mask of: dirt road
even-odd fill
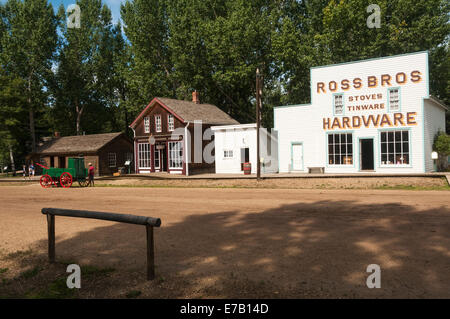
[[[450,298],[450,197],[448,191],[237,189],[136,188],[43,189],[36,185],[24,186],[0,187],[1,208],[0,213],[0,269],[6,269],[0,277],[11,281],[9,285],[0,286],[0,294],[23,294],[54,279],[52,270],[64,274],[63,268],[48,267],[46,261],[47,245],[46,220],[39,210],[44,207],[94,210],[152,216],[162,218],[162,227],[155,231],[157,281],[145,282],[145,227],[93,220],[56,217],[56,260],[113,268],[110,274],[94,283],[85,278],[77,297],[123,297],[131,291],[140,297],[163,298],[208,298],[212,297],[255,298],[263,297],[286,298],[350,298],[369,297],[394,298],[427,297]],[[381,289],[368,289],[366,267],[371,264],[378,264],[381,268]],[[34,265],[39,265],[39,273],[29,281],[13,279]]]

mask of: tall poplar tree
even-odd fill
[[[74,132],[79,135],[85,131],[92,132],[99,132],[106,128],[106,122],[102,120],[107,114],[109,82],[113,77],[113,56],[112,47],[113,39],[111,15],[110,9],[99,0],[80,0],[75,3],[81,8],[81,15],[80,28],[68,28],[67,24],[62,25],[62,44],[58,53],[58,61],[56,74],[57,86],[54,90],[56,100],[54,113],[57,118],[65,114],[65,123],[54,122],[55,127],[59,125],[63,132],[69,134]],[[64,7],[61,7],[59,13],[65,19]],[[85,116],[89,117],[84,121]]]
[[[57,43],[57,19],[54,13],[52,5],[46,0],[8,0],[3,7],[3,28],[6,29],[2,38],[1,46],[2,50],[0,54],[1,63],[6,73],[15,75],[25,80],[26,84],[25,94],[27,101],[29,124],[29,132],[31,140],[31,147],[34,152],[36,145],[36,131],[35,126],[36,121],[35,117],[37,111],[40,116],[45,108],[47,100],[46,86],[48,81],[52,74],[51,70],[55,50]]]

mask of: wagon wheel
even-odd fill
[[[79,183],[80,187],[87,187],[89,183],[89,181],[85,178],[79,178],[78,181],[78,185]]]
[[[71,174],[67,172],[65,172],[61,174],[60,179],[60,184],[63,188],[67,188],[71,187],[73,179]]]
[[[40,185],[44,188],[48,188],[52,186],[53,182],[52,178],[47,174],[43,175],[42,175],[40,179]]]

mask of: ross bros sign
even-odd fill
[[[383,86],[403,85],[411,81],[411,83],[417,83],[421,82],[422,78],[422,74],[419,70],[414,70],[408,74],[404,72],[399,72],[394,75],[387,74],[383,74],[379,77],[371,75],[366,78],[362,79],[358,77],[351,79],[343,79],[340,81],[334,81],[334,80],[326,82],[317,82],[317,93],[320,94],[327,93],[327,89],[330,92],[335,92],[339,90],[346,91],[352,88],[357,89],[361,89],[365,86],[368,88],[375,88],[379,85]]]

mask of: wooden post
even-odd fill
[[[147,225],[146,224],[147,242],[147,280],[153,280],[155,277],[155,272],[154,253],[154,245],[153,230],[153,226]]]
[[[261,175],[260,166],[260,138],[261,106],[261,100],[262,86],[261,75],[259,69],[260,68],[257,68],[256,75],[256,127],[257,133],[256,131],[257,139],[257,159],[256,164],[257,180],[260,180]]]
[[[47,214],[48,232],[48,256],[50,264],[55,262],[55,216],[51,214]]]
[[[98,212],[94,211],[74,210],[51,208],[42,208],[41,213],[47,215],[48,231],[48,256],[50,263],[55,263],[55,216],[65,216],[105,220],[146,226],[147,244],[147,279],[152,281],[155,277],[154,244],[153,227],[160,227],[162,221],[158,218],[143,216]]]

